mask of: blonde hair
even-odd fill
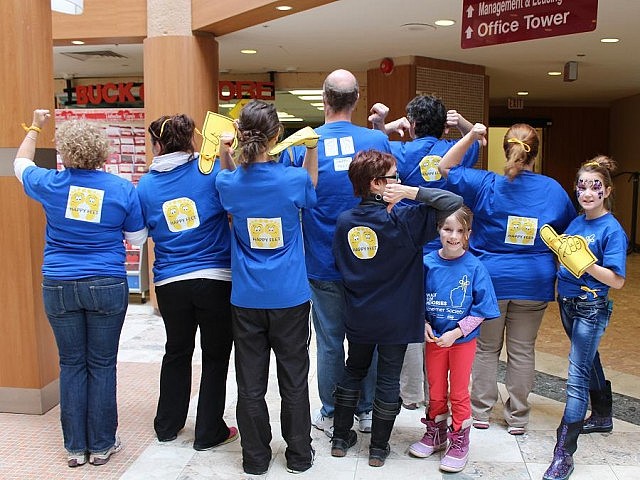
[[[609,196],[605,199],[604,203],[605,207],[608,211],[612,211],[613,205],[613,192],[614,188],[611,173],[615,171],[617,167],[617,163],[610,157],[603,155],[599,155],[582,164],[576,175],[576,186],[580,177],[583,173],[590,172],[599,174],[603,180],[603,187],[611,189]]]
[[[107,160],[109,153],[109,143],[103,131],[97,127],[85,121],[79,120],[72,120],[62,124],[57,130],[56,135],[56,146],[65,167],[89,170],[94,170],[100,168]]]
[[[539,138],[535,129],[527,124],[515,124],[506,132],[503,142],[503,147],[506,158],[506,163],[504,169],[505,175],[510,181],[514,178],[529,165],[533,163],[538,153],[539,145]]]

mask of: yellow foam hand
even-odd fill
[[[208,111],[205,118],[202,130],[202,135],[203,139],[198,164],[200,171],[204,174],[209,174],[213,169],[215,159],[219,154],[219,150],[221,142],[220,139],[223,133],[233,132],[235,134],[236,130],[232,119],[228,117],[209,111]],[[232,148],[237,147],[237,138],[234,137]]]
[[[316,148],[319,137],[312,128],[307,126],[297,131],[276,145],[269,151],[269,155],[277,155],[289,147],[299,145],[304,145],[309,148]]]
[[[557,255],[559,262],[573,274],[577,278],[581,277],[587,268],[596,263],[597,259],[589,248],[585,238],[579,235],[558,235],[550,225],[546,224],[540,228],[540,235],[544,243]]]

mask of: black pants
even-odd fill
[[[214,445],[223,441],[229,436],[229,430],[223,419],[226,394],[226,382],[232,342],[230,297],[231,282],[206,279],[193,279],[174,282],[155,288],[159,309],[164,321],[167,337],[160,378],[160,394],[154,426],[159,439],[170,438],[175,435],[185,426],[191,394],[192,361],[196,330],[200,327],[200,340],[202,352],[202,370],[196,420],[194,444],[202,446]]]
[[[267,390],[271,348],[276,357],[278,383],[281,400],[281,423],[282,435],[287,444],[285,455],[288,467],[302,469],[309,466],[311,461],[311,448],[308,380],[310,327],[309,316],[310,304],[307,302],[299,306],[282,309],[252,309],[233,306],[233,332],[235,348],[235,361],[238,390],[238,398],[236,415],[240,431],[243,456],[243,467],[248,471],[262,471],[268,468],[271,457],[271,430],[265,396]]]

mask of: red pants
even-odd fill
[[[438,415],[448,413],[448,400],[451,404],[452,426],[454,431],[460,430],[463,421],[471,417],[471,410],[469,389],[470,377],[476,349],[476,338],[468,342],[455,344],[447,348],[438,347],[435,343],[426,342],[425,358],[429,387],[429,394],[428,419],[434,419]]]

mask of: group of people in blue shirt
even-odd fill
[[[426,365],[429,393],[423,437],[408,448],[411,455],[422,458],[442,450],[441,470],[460,472],[468,461],[470,428],[490,428],[490,413],[498,398],[497,369],[499,355],[506,338],[507,361],[505,419],[510,434],[524,434],[531,409],[527,398],[533,387],[535,339],[547,304],[554,299],[556,272],[563,327],[571,340],[567,404],[546,480],[562,480],[571,475],[578,434],[611,430],[611,385],[605,378],[596,348],[612,313],[606,292],[624,285],[626,235],[610,212],[612,159],[600,156],[582,165],[576,180],[577,200],[585,214],[578,216],[567,194],[554,179],[532,172],[540,145],[536,130],[525,124],[512,125],[502,142],[506,159],[504,175],[473,168],[486,135],[486,126],[472,123],[434,97],[419,95],[408,103],[406,117],[385,124],[388,108],[376,103],[370,112],[374,130],[354,125],[351,118],[360,94],[357,79],[347,70],[335,70],[324,81],[325,124],[315,130],[318,137],[284,151],[278,160],[269,153],[284,132],[273,104],[255,100],[244,106],[236,123],[237,148],[231,135],[221,135],[220,160],[209,175],[199,172],[193,120],[185,115],[163,116],[149,124],[153,162],[136,189],[124,180],[97,170],[106,159],[106,143],[92,127],[74,122],[58,130],[57,140],[65,171],[48,171],[33,164],[36,137],[49,118],[48,110],[37,110],[15,160],[16,175],[29,195],[43,204],[47,218],[43,296],[60,355],[62,429],[70,467],[105,464],[122,446],[116,432],[115,368],[118,342],[126,307],[123,237],[138,245],[153,237],[155,292],[167,335],[154,428],[159,442],[173,441],[185,425],[191,392],[191,362],[198,328],[202,350],[202,368],[193,447],[204,451],[241,438],[243,470],[249,474],[265,474],[272,458],[269,413],[265,400],[271,350],[275,356],[281,400],[280,416],[288,472],[297,473],[311,469],[315,455],[310,434],[312,425],[331,436],[331,455],[342,458],[357,441],[354,420],[361,432],[370,432],[369,465],[380,468],[390,454],[389,439],[402,403],[399,381],[408,345],[416,345],[421,369]],[[577,234],[585,238],[596,259],[580,277],[559,266],[538,233],[543,224],[566,234],[557,240],[563,245]],[[237,429],[223,421],[226,381],[232,343],[238,388]],[[316,336],[318,388],[322,406],[310,416],[308,384],[311,317]],[[464,136],[458,142],[440,138],[449,127],[457,127]],[[387,133],[405,131],[412,142],[389,142]],[[592,416],[584,420],[591,396]]]

